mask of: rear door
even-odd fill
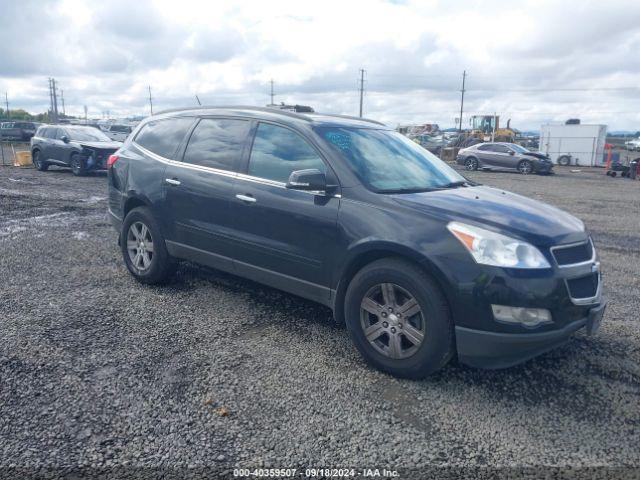
[[[235,205],[232,201],[234,179],[245,154],[252,124],[251,120],[236,118],[207,117],[199,119],[190,133],[189,137],[179,157],[180,161],[168,165],[165,174],[165,198],[170,221],[168,225],[168,238],[175,255],[185,258],[190,258],[208,265],[226,270],[233,270],[232,258],[236,248],[236,236],[234,232]]]
[[[337,179],[317,149],[299,133],[283,126],[271,123],[260,122],[256,129],[250,155],[243,172],[238,175],[232,200],[235,226],[239,237],[234,248],[237,272],[242,275],[309,298],[326,303],[329,298],[329,256],[337,237],[337,217],[339,205],[339,195],[320,195],[309,192],[286,189],[285,185],[292,171],[313,168],[326,172],[329,184],[337,184]]]
[[[476,152],[482,166],[493,166],[494,161],[493,154],[493,144],[484,144],[477,147]]]

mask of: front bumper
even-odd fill
[[[607,300],[603,298],[600,303],[589,310],[587,316],[572,322],[560,329],[535,333],[503,333],[486,331],[457,326],[455,328],[457,352],[459,361],[473,367],[492,369],[506,368],[523,362],[548,351],[564,343],[578,330],[586,327],[587,333],[592,336],[597,332],[607,304]]]
[[[539,173],[552,173],[553,169],[553,164],[549,163],[542,163],[538,162],[534,167],[536,172]]]

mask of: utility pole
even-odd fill
[[[462,131],[462,122],[463,110],[464,102],[465,86],[466,74],[466,70],[464,70],[463,73],[462,85],[461,94],[461,105],[460,109],[459,128],[459,133],[463,132]]]
[[[270,84],[270,106],[274,106],[274,83],[273,79],[271,79]]]
[[[5,92],[6,111],[7,118],[10,120],[11,119],[10,114],[8,98],[8,94],[9,93]]]
[[[151,87],[149,84],[148,89],[149,93],[149,97],[150,111],[151,115],[153,115],[153,107],[151,91]]]
[[[61,94],[62,112],[63,116],[66,116],[65,104],[64,99],[64,94],[63,90],[61,90]]]
[[[360,86],[359,90],[360,94],[359,113],[359,117],[363,117],[363,107],[364,85],[364,79],[365,71],[364,69],[360,69]]]
[[[48,120],[51,124],[52,121],[53,113],[53,100],[52,87],[51,78],[49,78],[48,81],[50,99],[50,103],[49,116]]]
[[[52,87],[53,109],[54,124],[58,122],[59,113],[58,115],[57,96],[57,91],[56,82],[54,78],[51,79]]]
[[[84,105],[84,116],[85,124],[89,123],[88,122],[88,110],[86,105]]]

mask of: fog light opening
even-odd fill
[[[552,323],[552,317],[550,311],[545,309],[528,308],[499,305],[492,305],[493,316],[497,321],[521,325],[530,328],[545,324]]]

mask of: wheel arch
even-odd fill
[[[355,275],[368,264],[383,258],[400,258],[415,264],[433,278],[450,305],[451,305],[449,282],[443,273],[428,257],[406,246],[389,242],[379,242],[375,241],[354,247],[348,255],[339,274],[333,305],[334,319],[339,323],[345,323],[344,310],[344,301],[348,286]]]
[[[129,212],[135,208],[140,207],[151,207],[151,202],[146,198],[140,195],[134,194],[128,197],[124,203],[123,210],[123,221]]]

